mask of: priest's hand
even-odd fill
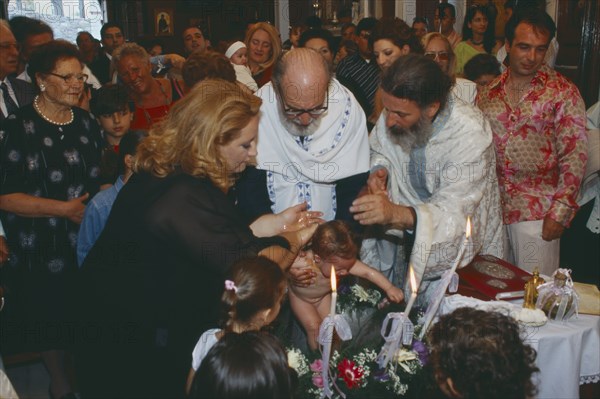
[[[550,241],[561,238],[565,228],[559,223],[553,220],[550,216],[546,216],[543,221],[542,234],[542,239],[546,241]]]
[[[399,229],[410,229],[414,228],[414,211],[411,212],[411,208],[402,205],[398,205],[391,202],[384,192],[379,194],[367,195],[356,199],[350,208],[350,212],[354,214],[354,219],[363,225],[382,224],[387,224]]]
[[[369,190],[369,194],[378,194],[386,191],[387,185],[388,172],[386,168],[381,168],[372,172],[369,176],[367,181],[367,185]]]

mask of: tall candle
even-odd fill
[[[470,217],[467,217],[465,236],[463,244],[459,249],[458,254],[451,268],[444,273],[438,287],[433,296],[432,302],[430,303],[424,316],[424,321],[420,335],[421,340],[424,337],[433,319],[437,313],[442,300],[452,279],[452,276],[461,262],[468,247],[471,234],[471,222]]]
[[[418,288],[417,289],[416,279],[412,265],[409,265],[409,274],[411,294],[407,305],[403,313],[404,313],[406,317],[409,317],[410,312],[415,301],[416,300]]]
[[[336,275],[334,266],[332,264],[331,269],[331,273],[330,278],[331,282],[332,294],[330,312],[330,316],[334,316],[336,312],[337,292],[336,287],[337,289]]]
[[[335,270],[334,266],[332,264],[330,277],[332,292],[331,300],[330,315],[323,322],[329,319],[330,323],[326,325],[325,336],[325,341],[323,345],[322,356],[322,378],[324,386],[323,396],[332,397],[332,393],[329,387],[329,365],[334,328],[333,318],[336,313],[337,291],[337,286]]]

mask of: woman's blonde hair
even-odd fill
[[[148,137],[141,142],[138,148],[134,168],[135,172],[146,171],[158,177],[164,177],[174,172],[179,167],[183,172],[193,176],[209,178],[216,186],[225,191],[233,185],[235,177],[228,169],[226,161],[220,152],[219,146],[225,145],[239,137],[241,129],[247,126],[251,119],[258,115],[262,100],[242,89],[237,84],[217,79],[211,79],[200,82],[184,97],[175,104],[165,119],[151,129]]]
[[[121,59],[127,56],[134,56],[139,58],[145,63],[150,63],[150,57],[146,50],[141,46],[135,43],[124,43],[112,52],[112,67],[116,70],[117,66]]]
[[[454,52],[452,46],[446,37],[442,34],[438,32],[430,32],[425,35],[422,39],[422,43],[425,53],[427,52],[426,48],[431,41],[435,39],[438,39],[443,41],[449,56],[448,63],[448,74],[454,82],[455,78],[456,57]]]
[[[275,63],[279,58],[281,54],[282,50],[280,36],[278,30],[272,25],[266,22],[259,22],[254,25],[246,34],[245,43],[248,49],[250,47],[250,43],[253,35],[259,30],[263,30],[269,35],[271,43],[271,53],[268,61],[260,65],[261,70],[267,69]]]

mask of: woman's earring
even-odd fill
[[[40,91],[44,92],[46,89],[45,85],[44,84],[40,84],[39,87],[40,87]]]

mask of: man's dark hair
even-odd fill
[[[358,36],[363,31],[369,31],[369,32],[373,30],[378,21],[376,18],[371,17],[367,17],[360,20],[357,26],[356,31],[356,35]]]
[[[104,38],[105,33],[107,29],[112,28],[118,28],[123,34],[123,30],[120,25],[117,24],[113,22],[106,22],[102,27],[100,32],[101,38]]]
[[[302,33],[299,39],[298,44],[299,47],[305,47],[307,42],[312,39],[318,38],[326,41],[330,50],[332,54],[335,53],[335,40],[332,33],[328,30],[324,29],[311,29]]]
[[[90,32],[86,31],[81,31],[77,34],[76,41],[77,45],[79,46],[81,40],[80,39],[81,36],[87,35],[90,39],[93,42],[95,38],[93,36]]]
[[[523,342],[520,333],[520,328],[515,320],[498,312],[490,312],[472,308],[463,307],[441,317],[428,334],[430,353],[430,363],[438,384],[444,383],[448,377],[452,380],[455,389],[464,399],[481,398],[499,399],[504,398],[522,398],[535,397],[536,387],[531,378],[538,369],[535,364],[536,351]]]
[[[445,15],[444,10],[448,9],[450,10],[450,14],[452,18],[456,18],[456,11],[455,6],[449,3],[441,3],[438,5],[439,17],[441,20]]]
[[[446,105],[452,84],[451,78],[443,72],[436,62],[422,55],[413,53],[400,57],[383,73],[381,84],[381,88],[387,93],[396,97],[415,101],[421,109],[436,102],[440,102],[440,109],[443,109]]]
[[[43,21],[36,19],[23,16],[14,16],[9,22],[10,27],[13,34],[18,43],[23,43],[27,37],[47,33],[53,35],[53,31],[51,27]]]
[[[414,26],[415,23],[422,23],[426,25],[427,27],[429,26],[428,21],[426,17],[415,17],[413,20],[412,25]]]
[[[508,9],[514,10],[515,6],[515,0],[508,0],[504,3],[503,7],[505,10]]]
[[[506,38],[511,46],[514,39],[517,26],[522,23],[532,26],[533,29],[536,34],[549,34],[548,43],[553,39],[556,33],[556,25],[550,16],[545,12],[533,8],[521,9],[517,8],[505,26],[505,32]]]
[[[483,75],[492,75],[497,76],[501,73],[500,69],[500,65],[496,57],[490,54],[484,53],[480,53],[473,57],[465,64],[464,69],[464,74],[467,79],[474,81]]]
[[[104,115],[112,115],[113,113],[123,111],[131,108],[129,104],[129,98],[127,90],[125,86],[121,84],[114,84],[110,83],[102,87],[95,92],[90,102],[90,108],[92,113],[97,117]]]

